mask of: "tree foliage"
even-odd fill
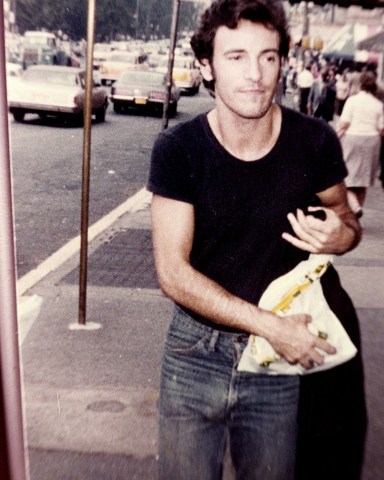
[[[105,41],[117,39],[119,36],[148,39],[152,37],[169,37],[173,4],[172,0],[96,0],[96,20],[95,33],[97,41]],[[16,23],[21,34],[28,30],[36,30],[45,29],[51,31],[61,31],[74,40],[79,40],[86,37],[87,11],[87,0],[27,0],[18,0],[16,16]],[[179,30],[194,29],[199,12],[197,4],[185,0],[181,2],[179,21]]]

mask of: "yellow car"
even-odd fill
[[[142,52],[116,51],[111,53],[106,61],[101,64],[100,69],[100,80],[102,85],[113,84],[126,69],[145,70],[149,70],[149,66],[147,62],[147,54]]]
[[[195,61],[193,57],[189,56],[175,56],[173,70],[173,80],[176,86],[181,89],[181,91],[187,92],[193,95],[198,93],[202,81],[202,77],[199,68],[195,66]],[[168,57],[166,56],[155,70],[165,73],[167,72],[168,64]]]

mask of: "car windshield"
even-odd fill
[[[40,36],[26,36],[25,39],[26,43],[42,46],[52,45],[56,42],[55,41],[54,39],[50,37]]]
[[[29,82],[42,82],[50,84],[70,85],[73,86],[79,85],[79,79],[76,73],[70,72],[50,71],[29,69],[25,71],[23,79]]]
[[[120,83],[124,85],[141,85],[157,87],[162,87],[165,83],[165,78],[163,75],[159,75],[151,73],[134,72],[129,71],[124,73],[120,79]]]
[[[135,57],[134,55],[126,54],[111,54],[109,58],[110,61],[121,62],[123,62],[135,64]]]
[[[187,59],[175,59],[174,62],[174,67],[177,68],[191,69],[191,62]]]
[[[187,59],[179,58],[175,58],[174,61],[174,68],[185,69],[191,69],[191,62]],[[168,57],[167,59],[163,59],[159,65],[159,66],[163,67],[167,67],[168,65]]]
[[[111,50],[111,49],[110,45],[106,44],[95,44],[94,47],[94,51],[101,52],[107,52]]]

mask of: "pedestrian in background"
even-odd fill
[[[360,80],[361,72],[356,70],[353,66],[348,71],[347,76],[350,86],[349,96],[352,96],[356,94],[360,91]]]
[[[308,114],[323,119],[328,122],[332,121],[334,116],[335,102],[335,98],[336,94],[334,72],[332,69],[323,69],[312,85],[308,98]]]
[[[342,73],[342,74],[337,76],[336,85],[336,95],[335,112],[337,116],[341,115],[344,105],[350,93],[350,83],[348,79],[348,71],[346,68]]]
[[[312,65],[307,65],[302,71],[298,73],[297,78],[297,86],[299,90],[299,108],[300,112],[304,113],[308,113],[308,98],[311,87],[314,81],[314,77],[312,73]]]
[[[345,181],[348,189],[348,197],[351,208],[360,217],[363,213],[363,207],[366,197],[367,187],[374,184],[380,173],[380,158],[381,138],[384,132],[384,126],[383,103],[375,97],[377,89],[376,77],[373,72],[363,72],[360,76],[360,92],[347,99],[338,126],[338,135],[341,140],[346,166],[348,170],[348,175]]]
[[[325,101],[323,107],[323,113],[322,118],[328,122],[332,122],[334,117],[336,104],[336,79],[335,72],[334,68],[327,68],[327,74],[325,79],[326,89]]]
[[[165,342],[161,374],[159,404],[159,458],[160,480],[221,480],[225,448],[228,440],[236,478],[244,480],[310,480],[358,479],[362,460],[365,426],[364,392],[360,354],[351,361],[327,371],[304,376],[259,374],[238,371],[237,366],[251,333],[266,338],[282,358],[309,371],[336,350],[324,339],[311,333],[307,326],[311,311],[281,318],[257,306],[261,295],[273,280],[285,274],[312,253],[342,254],[358,244],[361,232],[358,221],[349,208],[343,179],[346,174],[340,144],[333,129],[318,119],[310,118],[273,102],[282,62],[289,49],[288,23],[280,0],[216,0],[203,14],[199,28],[191,43],[206,83],[215,95],[215,108],[161,133],[153,149],[148,187],[153,193],[151,211],[155,262],[161,288],[176,304]],[[324,294],[331,308],[343,323],[355,344],[359,348],[358,322],[351,302],[340,284],[335,270],[331,267],[322,278]],[[323,212],[324,221],[311,216],[316,211]]]

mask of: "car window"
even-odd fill
[[[41,70],[27,69],[23,77],[25,81],[32,82],[44,82],[50,84],[70,85],[74,86],[79,83],[76,73],[68,72],[49,71]]]
[[[126,72],[121,76],[120,82],[125,85],[141,85],[161,87],[165,84],[165,77],[162,75],[147,74],[143,74],[140,72],[136,72]]]
[[[191,64],[191,62],[182,58],[175,58],[174,61],[174,68],[185,69],[192,69]],[[168,65],[168,58],[164,58],[159,65],[161,67],[167,67]]]
[[[31,44],[43,46],[50,45],[52,46],[55,45],[55,41],[53,38],[42,36],[37,36],[29,35],[24,38],[26,42]]]
[[[179,68],[186,68],[185,65],[185,64],[184,60],[180,59],[175,59],[174,62],[174,67]]]
[[[131,55],[112,54],[109,58],[110,61],[124,62],[129,63],[135,64],[136,63],[136,59],[135,56]]]

